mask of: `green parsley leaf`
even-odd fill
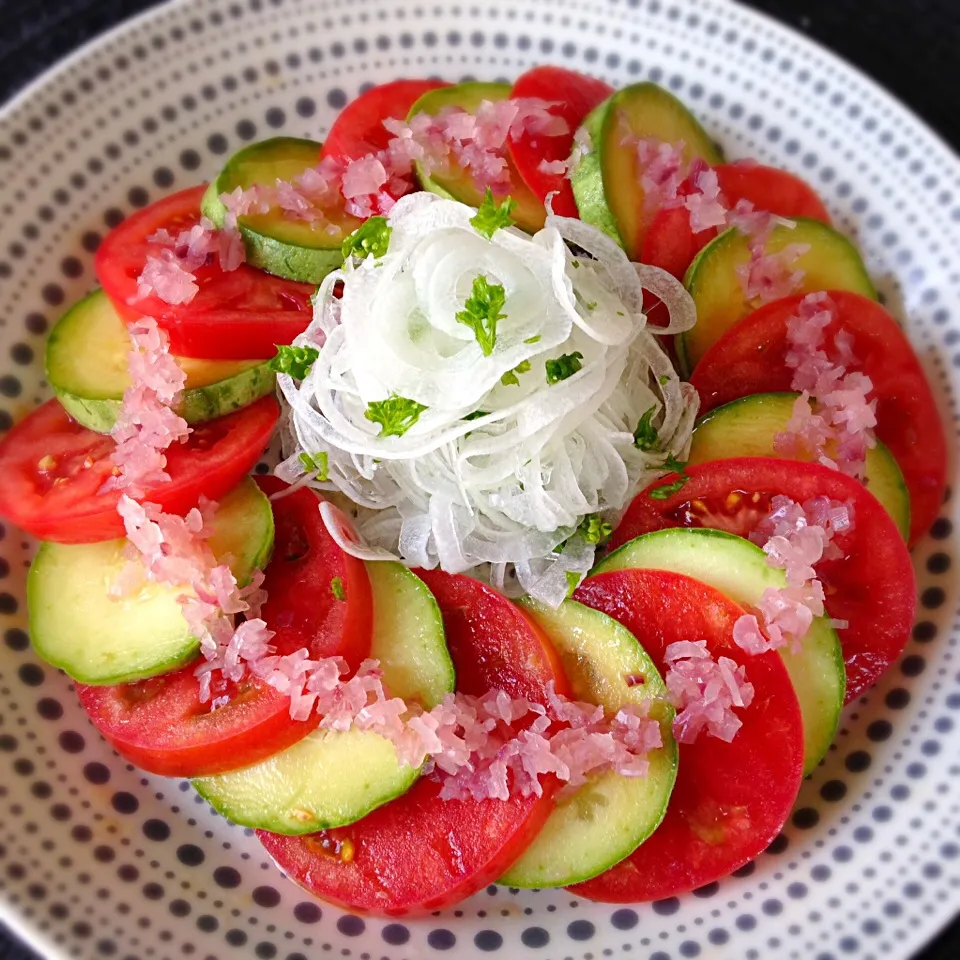
[[[328,481],[328,464],[329,458],[326,450],[312,455],[306,452],[301,452],[297,458],[308,474],[314,474],[317,481],[324,482]]]
[[[657,487],[649,491],[648,495],[651,499],[658,500],[665,500],[684,487],[691,478],[689,475],[683,475],[672,483]]]
[[[554,360],[545,361],[546,381],[551,386],[572,376],[581,369],[583,356],[581,352],[577,351],[570,354],[565,354]]]
[[[672,454],[668,454],[663,463],[663,467],[681,474],[685,474],[685,469],[688,465],[688,461],[678,461]]]
[[[524,340],[524,344],[535,344],[539,342],[542,338],[539,334],[531,337]]]
[[[490,240],[498,229],[509,227],[515,222],[510,215],[516,204],[511,197],[507,197],[498,205],[494,199],[491,189],[487,187],[485,196],[479,207],[476,215],[469,222],[480,235]]]
[[[578,269],[580,266],[580,261],[575,258],[571,260],[571,264],[574,269]]]
[[[367,420],[381,425],[380,437],[395,436],[401,436],[415,424],[422,413],[427,407],[413,400],[394,395],[386,400],[369,403],[364,415]]]
[[[472,330],[484,356],[490,356],[496,343],[496,329],[498,321],[505,318],[506,314],[500,312],[505,302],[504,286],[497,284],[491,284],[485,276],[479,275],[474,280],[471,295],[464,304],[464,309],[456,314],[456,320]]]
[[[517,375],[527,373],[531,368],[531,364],[529,360],[524,360],[514,368],[506,373],[501,378],[501,384],[505,386],[514,385],[519,385],[519,380]]]
[[[597,308],[598,304],[596,301],[589,301],[585,306],[587,311],[593,311]]]
[[[466,415],[463,419],[466,421],[470,421],[475,420],[487,415],[487,411],[478,410]]]
[[[319,358],[319,350],[309,346],[303,347],[282,345],[277,347],[277,355],[269,361],[269,369],[275,372],[287,374],[297,380],[304,380],[308,374],[313,364]]]
[[[374,216],[366,220],[359,228],[344,239],[341,249],[344,260],[353,257],[362,260],[372,256],[375,260],[383,257],[387,252],[392,229],[388,224],[386,218],[382,216]]]
[[[582,575],[574,571],[568,571],[570,570],[564,572],[568,586],[566,597],[570,598],[576,590],[580,583],[582,578]]]
[[[661,375],[658,379],[661,386],[665,385],[669,383],[671,379],[669,375]]]
[[[613,527],[609,522],[603,521],[596,513],[583,518],[578,528],[578,532],[585,542],[591,544],[599,544],[605,541],[612,535]]]
[[[635,447],[645,452],[657,449],[659,441],[659,435],[657,430],[652,424],[652,420],[657,410],[656,406],[651,406],[640,418],[633,434]]]
[[[346,595],[342,580],[339,576],[332,578],[330,586],[332,593],[335,599],[342,602],[346,600]]]

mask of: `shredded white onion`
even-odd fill
[[[643,292],[647,287],[665,302],[671,314],[670,332],[688,328],[694,311],[687,292],[650,268],[637,269],[611,240],[583,222],[548,215],[546,227],[532,237],[512,228],[498,230],[489,241],[470,225],[475,209],[426,193],[403,197],[391,211],[389,247],[382,258],[349,263],[327,278],[317,294],[314,321],[296,343],[320,346],[320,356],[302,384],[282,374],[278,381],[288,412],[279,476],[291,483],[305,477],[299,454],[328,453],[328,480],[307,480],[311,486],[344,494],[353,504],[358,543],[329,508],[323,519],[346,551],[366,559],[396,555],[409,565],[472,573],[510,592],[525,592],[556,607],[567,593],[572,575],[584,575],[592,566],[595,547],[576,533],[583,518],[594,513],[614,522],[637,490],[657,476],[668,453],[681,458],[688,447],[697,407],[696,392],[680,381],[654,336],[644,329]],[[485,357],[471,329],[456,320],[479,274],[504,288],[505,300],[493,350]],[[396,395],[426,407],[402,436],[381,436],[381,426],[365,417],[369,405]],[[639,418],[653,406],[659,449],[642,452],[632,438]],[[582,367],[566,379],[548,384],[545,362],[579,351]],[[500,378],[526,363],[531,369],[516,373],[517,384],[503,384]],[[590,255],[574,254],[568,242]],[[333,294],[342,280],[342,298]]]

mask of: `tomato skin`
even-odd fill
[[[748,656],[732,640],[732,627],[744,610],[711,587],[676,573],[650,570],[623,570],[590,577],[576,590],[573,598],[615,618],[635,634],[660,671],[665,673],[664,651],[671,642],[703,638],[714,657],[725,656],[745,666],[748,681],[756,688],[751,706],[734,710],[744,723],[730,744],[702,733],[694,744],[679,743],[678,777],[664,820],[654,833],[631,856],[593,880],[567,888],[575,894],[604,902],[637,902],[667,898],[718,880],[759,855],[774,839],[788,817],[802,781],[803,745],[800,709],[785,667],[776,653]]]
[[[65,543],[97,542],[125,536],[124,525],[117,512],[120,491],[98,492],[115,469],[110,458],[116,446],[112,438],[84,428],[71,419],[55,399],[40,406],[0,441],[0,515],[39,539]],[[201,494],[215,500],[227,493],[252,469],[268,443],[279,416],[279,405],[273,397],[265,397],[249,407],[213,421],[197,425],[186,442],[174,444],[167,452],[167,471],[172,481],[148,489],[142,499],[157,503],[167,512],[183,514],[196,505]],[[57,466],[48,471],[42,470],[41,461],[50,456]]]
[[[566,696],[570,689],[558,655],[543,630],[518,607],[511,604],[496,590],[466,576],[447,574],[439,570],[415,570],[434,595],[443,615],[448,647],[456,670],[457,692],[479,697],[493,689],[502,689],[512,697],[545,703],[547,683],[552,682],[557,693]]]
[[[500,878],[537,835],[552,811],[554,787],[544,783],[544,798],[511,797],[508,801],[440,800],[441,783],[422,777],[404,796],[378,809],[356,824],[297,839],[257,830],[258,839],[283,872],[311,893],[348,911],[389,917],[420,916],[455,905]],[[353,858],[347,863],[322,851],[321,843],[349,843]],[[460,863],[451,863],[454,846]]]
[[[388,83],[379,85],[363,93],[342,110],[333,124],[321,150],[321,156],[357,159],[386,149],[389,141],[394,135],[383,126],[383,120],[391,118],[405,120],[411,108],[422,95],[432,90],[448,86],[446,82],[437,80],[401,79]]]
[[[174,673],[118,687],[76,685],[77,694],[92,723],[121,756],[147,772],[163,776],[188,778],[226,772],[261,761],[297,742],[319,724],[319,718],[295,722],[289,718],[289,700],[254,677],[225,687],[214,684],[214,696],[231,695],[231,703],[213,712],[199,700],[199,685],[193,664]]]
[[[328,533],[319,512],[320,498],[307,487],[275,500],[275,545],[271,561],[267,568],[264,585],[268,598],[260,614],[272,629],[282,634],[284,645],[296,650],[305,647],[312,651],[337,650],[316,655],[343,657],[353,670],[369,655],[373,626],[372,591],[364,562],[344,552]],[[257,477],[257,483],[268,496],[281,492],[288,486],[275,476]],[[345,600],[337,600],[331,583],[337,576],[340,580]]]
[[[556,104],[549,109],[552,114],[563,117],[568,123],[570,133],[558,136],[540,137],[526,132],[519,138],[509,140],[509,153],[520,176],[541,202],[545,201],[548,193],[555,192],[552,202],[554,212],[560,216],[575,218],[579,216],[569,178],[564,174],[545,173],[539,169],[541,161],[567,161],[573,149],[575,132],[589,113],[604,100],[614,93],[614,88],[599,80],[558,66],[538,66],[521,75],[516,81],[510,94],[511,98],[538,98]]]
[[[610,540],[613,549],[642,534],[663,528],[701,526],[715,527],[746,537],[766,513],[766,505],[774,495],[785,495],[799,503],[820,495],[853,505],[854,531],[836,539],[846,559],[823,561],[814,567],[826,593],[826,608],[832,617],[849,621],[849,627],[838,630],[845,662],[847,678],[846,698],[848,703],[869,688],[901,654],[909,638],[916,606],[915,577],[910,555],[891,517],[867,489],[853,478],[817,464],[762,458],[734,458],[687,467],[689,480],[681,490],[663,500],[650,499],[648,491],[663,481],[657,481],[636,497]],[[728,501],[731,493],[741,495],[738,503],[731,507]],[[761,498],[757,507],[749,502],[755,493]]]
[[[425,776],[406,793],[353,825],[306,837],[285,837],[258,830],[258,837],[283,871],[313,894],[349,910],[388,916],[422,914],[454,905],[499,878],[531,842],[553,809],[552,797],[559,784],[552,777],[545,781],[542,798],[513,796],[508,801],[440,800],[441,784]],[[436,598],[441,611],[460,692],[479,696],[496,687],[543,702],[549,681],[564,693],[568,685],[549,642],[514,605],[490,588],[470,578],[436,571],[418,571]],[[324,852],[322,844],[345,844],[352,854],[349,860]]]
[[[189,304],[171,305],[154,295],[136,300],[138,278],[149,254],[159,252],[163,247],[149,240],[160,228],[175,234],[200,222],[200,204],[206,188],[202,185],[171,195],[132,215],[107,235],[96,254],[95,267],[99,282],[125,320],[132,322],[145,315],[155,318],[168,335],[173,355],[206,359],[267,359],[275,355],[277,345],[288,344],[306,328],[312,318],[311,298],[316,287],[271,276],[243,263],[236,271],[224,272],[217,263],[208,263],[194,273],[200,290]]]
[[[846,291],[830,291],[830,297],[836,307],[835,318],[825,329],[828,344],[842,328],[854,336],[853,349],[859,363],[858,369],[871,378],[877,400],[877,437],[888,447],[902,470],[911,501],[911,545],[926,533],[938,515],[943,499],[947,470],[946,438],[934,395],[911,344],[893,317],[876,302]],[[790,391],[792,372],[784,360],[788,349],[787,322],[797,311],[802,294],[769,303],[734,326],[705,355],[690,378],[701,398],[701,414],[733,400],[756,393]]]
[[[174,673],[131,684],[109,687],[75,685],[81,702],[96,727],[122,756],[149,772],[172,777],[206,776],[237,769],[260,761],[299,741],[319,724],[319,716],[298,722],[289,716],[289,699],[256,677],[248,676],[237,684],[214,678],[213,697],[230,696],[230,702],[213,711],[199,699],[199,684],[193,664]],[[279,656],[288,655],[306,646],[314,658],[342,656],[354,670],[369,653],[372,632],[371,591],[364,564],[342,552],[328,534],[317,509],[318,499],[312,491],[305,488],[274,502],[276,528],[274,554],[265,571],[264,587],[270,597],[261,614],[275,634],[271,642]],[[268,496],[287,486],[270,476],[256,479]],[[342,579],[346,601],[336,601],[329,587],[334,575]],[[290,611],[285,620],[280,611]]]
[[[714,168],[728,207],[732,209],[740,200],[748,200],[759,210],[765,210],[784,217],[802,217],[816,219],[828,224],[832,221],[828,212],[816,193],[801,179],[783,170],[751,163],[720,164]],[[696,255],[719,231],[714,227],[695,233],[690,226],[689,212],[684,207],[663,209],[657,214],[646,235],[641,250],[641,262],[661,267],[681,281]],[[694,188],[689,179],[680,187],[679,196],[687,196]]]

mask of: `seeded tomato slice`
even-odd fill
[[[751,705],[733,710],[743,723],[730,744],[702,732],[694,743],[679,743],[678,776],[662,825],[633,854],[598,877],[567,889],[586,898],[607,902],[635,902],[668,898],[719,880],[758,856],[776,837],[790,813],[802,780],[803,738],[800,710],[788,673],[777,653],[748,656],[734,643],[731,630],[744,610],[713,588],[680,574],[662,571],[629,569],[589,577],[576,591],[573,598],[618,620],[635,635],[662,674],[666,674],[665,648],[673,642],[705,640],[714,659],[723,656],[745,666],[747,679],[756,689]]]
[[[424,776],[405,794],[352,825],[303,837],[286,837],[258,830],[258,837],[282,870],[316,896],[348,909],[392,916],[431,912],[457,903],[498,879],[524,850],[552,811],[556,780],[545,781],[543,797],[511,796],[510,800],[441,800],[439,782]],[[472,578],[435,571],[419,571],[440,607],[460,692],[480,696],[492,689],[503,689],[512,696],[544,702],[549,681],[563,694],[569,689],[561,665],[547,638],[519,609],[495,591]]]

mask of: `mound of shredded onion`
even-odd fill
[[[597,514],[614,522],[635,492],[661,472],[666,455],[685,455],[698,405],[695,391],[680,381],[655,337],[645,329],[644,288],[667,303],[672,323],[658,335],[690,328],[696,315],[683,286],[662,271],[632,264],[613,242],[583,222],[548,215],[546,227],[532,237],[512,228],[497,230],[489,240],[472,226],[473,208],[423,192],[401,198],[389,214],[390,242],[383,257],[350,262],[327,278],[317,294],[314,321],[296,344],[317,346],[321,353],[303,383],[281,374],[278,381],[288,409],[280,478],[342,493],[349,500],[361,542],[339,536],[345,549],[364,560],[395,556],[409,565],[479,575],[501,589],[525,592],[556,607],[573,581],[592,566],[595,545],[576,532],[583,518]],[[505,298],[493,348],[486,356],[469,326],[457,321],[478,275],[504,288]],[[397,396],[423,406],[418,418],[402,435],[382,435],[380,424],[366,417],[370,405]],[[579,352],[582,366],[564,380],[548,383],[546,363]],[[658,440],[654,449],[639,450],[633,439],[640,418],[651,409]],[[303,455],[327,454],[327,480],[306,476]]]

